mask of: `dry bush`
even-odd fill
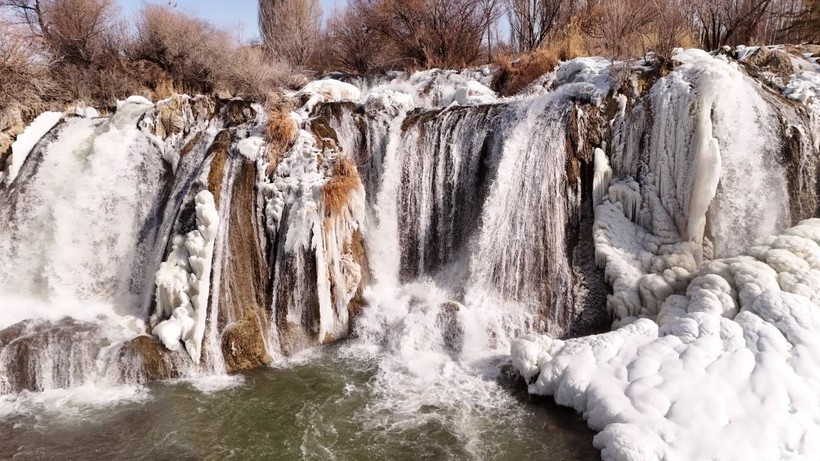
[[[644,0],[611,0],[590,5],[585,12],[582,19],[582,28],[590,38],[595,50],[599,53],[614,60],[624,59],[638,55],[643,51],[642,35],[652,23],[653,11],[645,6]]]
[[[554,69],[558,63],[559,59],[557,53],[552,49],[542,48],[522,55],[516,60],[501,59],[498,63],[499,68],[493,78],[492,86],[494,90],[504,96],[510,96],[519,93],[535,80]]]
[[[234,63],[232,55],[236,48],[235,42],[230,35],[207,22],[180,14],[165,6],[147,4],[143,8],[136,24],[136,36],[128,51],[128,56],[135,61],[144,60],[154,63],[169,75],[173,80],[176,88],[184,92],[199,93],[207,93],[217,90],[227,79]]]
[[[287,82],[292,70],[286,63],[274,63],[265,58],[261,49],[255,46],[245,46],[239,48],[233,55],[234,61],[228,70],[225,84],[234,95],[251,98],[258,101],[263,101],[269,93],[283,86]]]
[[[113,0],[52,0],[45,4],[45,26],[43,30],[43,37],[47,46],[51,49],[56,59],[67,64],[88,67],[97,64],[118,53],[118,49],[112,41],[113,37],[109,36],[114,30],[117,12]]]
[[[417,68],[443,67],[448,68],[459,68],[475,63],[482,55],[482,47],[483,35],[488,25],[487,0],[363,0],[366,26],[376,32],[376,37],[389,51],[391,55],[387,61],[390,67]]]
[[[554,38],[549,44],[528,53],[521,55],[513,61],[508,57],[496,57],[495,61],[499,68],[494,76],[492,85],[494,90],[505,96],[516,95],[541,76],[555,69],[559,61],[567,61],[580,56],[588,55],[586,40],[577,24],[577,21],[572,21],[561,31],[554,34]]]
[[[369,14],[368,10],[369,4],[368,0],[350,0],[347,9],[340,14],[330,19],[326,32],[327,36],[322,42],[329,48],[316,54],[322,57],[331,57],[330,62],[322,62],[320,67],[327,67],[334,66],[338,70],[350,71],[364,74],[380,70],[386,67],[386,62],[389,58],[384,45],[377,31],[368,26]]]
[[[54,94],[57,88],[49,73],[48,64],[45,60],[37,42],[28,34],[26,29],[12,25],[0,18],[0,28],[3,32],[0,36],[0,82],[0,108],[4,109],[11,106],[21,106],[31,108],[36,108],[42,103],[42,98]]]
[[[354,162],[346,156],[340,155],[336,160],[333,167],[333,174],[329,181],[322,186],[322,202],[324,206],[325,216],[330,217],[335,216],[342,212],[347,205],[353,192],[361,186],[360,178]]]
[[[322,11],[318,0],[259,0],[259,28],[262,38],[264,51],[269,58],[276,61],[285,62],[297,68],[305,68],[318,45],[321,38],[321,31]]]

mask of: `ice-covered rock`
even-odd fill
[[[213,196],[209,191],[201,191],[195,196],[197,229],[183,235],[176,235],[173,240],[173,248],[166,261],[161,264],[156,276],[156,295],[157,305],[155,313],[151,316],[152,333],[159,338],[169,350],[174,351],[179,348],[179,343],[183,342],[187,351],[194,363],[199,363],[207,316],[212,260],[219,218]]]
[[[591,427],[601,432],[594,439],[604,459],[615,461],[657,459],[817,459],[820,455],[820,444],[814,442],[820,433],[820,340],[820,219],[811,219],[775,237],[763,238],[743,256],[713,261],[699,270],[684,295],[670,296],[662,306],[658,324],[645,318],[606,334],[563,341],[537,336],[523,336],[513,343],[512,353],[514,365],[526,379],[537,377],[530,386],[530,393],[555,396],[557,403],[570,406],[583,414]]]

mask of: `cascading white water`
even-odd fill
[[[150,142],[139,134],[137,120],[154,105],[141,98],[130,98],[109,121],[71,117],[47,140],[47,144],[29,157],[6,193],[9,200],[0,207],[0,229],[5,235],[0,244],[0,295],[4,301],[0,329],[28,319],[30,323],[22,324],[21,337],[37,334],[42,342],[28,345],[26,338],[3,349],[0,355],[0,381],[20,379],[19,373],[27,373],[26,384],[40,390],[81,385],[105,378],[108,372],[98,358],[109,344],[129,339],[143,331],[137,293],[131,291],[140,272],[139,235],[136,231],[148,217],[152,204],[160,193],[159,179],[164,173],[164,163]],[[29,354],[28,365],[14,363],[22,346],[41,351],[36,356]],[[55,321],[70,316],[72,321],[63,320],[54,328],[42,330],[37,321]]]
[[[568,316],[563,315],[571,304],[571,277],[564,233],[567,210],[573,202],[573,191],[566,188],[565,98],[553,95],[512,105],[457,107],[408,113],[409,105],[391,106],[377,90],[368,105],[375,99],[398,115],[380,134],[387,139],[352,143],[340,138],[341,145],[377,146],[367,154],[381,157],[380,188],[372,206],[365,233],[373,281],[364,293],[368,305],[355,321],[354,339],[342,348],[344,353],[372,358],[379,365],[374,386],[379,398],[373,410],[395,427],[421,427],[429,420],[438,420],[459,430],[469,447],[484,437],[480,421],[491,414],[503,419],[514,415],[515,403],[497,382],[500,359],[508,353],[510,341],[517,333],[547,329],[560,334],[568,328]]]
[[[134,99],[127,101],[110,121],[75,118],[67,120],[51,143],[40,151],[43,158],[30,158],[10,192],[11,201],[3,206],[0,223],[8,237],[0,240],[0,252],[6,255],[0,262],[0,291],[39,298],[47,307],[33,311],[28,306],[12,303],[4,313],[3,323],[42,315],[48,318],[67,314],[92,319],[99,314],[134,314],[134,294],[130,291],[133,266],[138,245],[135,230],[145,219],[159,189],[158,178],[165,172],[161,158],[152,158],[148,141],[139,136],[136,121],[152,106],[148,101]],[[86,308],[66,309],[62,306],[86,304]]]

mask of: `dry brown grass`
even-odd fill
[[[557,54],[551,49],[542,48],[520,56],[517,60],[513,61],[503,58],[498,59],[499,68],[493,79],[492,85],[494,90],[505,96],[510,96],[519,93],[539,77],[553,70],[559,62]]]
[[[296,137],[298,131],[298,127],[291,117],[290,112],[294,105],[292,101],[280,94],[271,94],[268,99],[267,106],[268,119],[266,127],[267,152],[267,156],[269,163],[267,174],[270,175],[276,167],[285,153],[292,145]]]
[[[361,183],[359,175],[354,163],[351,159],[345,156],[339,156],[333,167],[333,174],[331,178],[322,188],[322,200],[324,207],[326,217],[338,215],[348,203],[352,192],[361,187]]]
[[[519,93],[534,81],[543,75],[555,69],[559,61],[565,61],[589,54],[587,39],[582,32],[577,21],[573,20],[565,29],[557,33],[543,46],[533,51],[520,55],[517,59],[513,60],[506,56],[495,56],[495,60],[499,68],[493,80],[493,89],[504,96],[509,96]]]

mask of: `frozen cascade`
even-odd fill
[[[300,351],[351,337],[337,350],[374,366],[368,417],[390,428],[423,427],[432,419],[453,428],[475,458],[493,457],[479,448],[486,435],[476,420],[517,415],[515,402],[496,380],[511,350],[515,365],[530,381],[532,392],[554,394],[559,402],[585,411],[592,427],[604,430],[596,442],[611,459],[640,459],[620,439],[663,453],[679,446],[666,436],[681,428],[660,421],[647,431],[638,416],[655,408],[685,420],[700,403],[722,411],[705,418],[718,423],[741,418],[736,406],[670,393],[682,360],[702,371],[704,356],[746,354],[727,368],[746,366],[752,338],[794,352],[810,345],[789,322],[804,298],[813,300],[815,220],[784,230],[816,213],[818,121],[803,73],[785,93],[800,102],[783,104],[783,96],[760,86],[729,58],[686,50],[671,73],[657,80],[637,63],[628,82],[619,85],[608,59],[583,58],[567,62],[514,99],[499,98],[489,90],[489,70],[433,71],[375,79],[320,80],[293,94],[308,103],[296,110],[257,106],[246,101],[177,96],[153,105],[138,97],[124,101],[113,118],[68,117],[35,143],[15,179],[0,188],[0,251],[0,296],[12,306],[0,322],[0,393],[177,378],[219,376],[270,364],[281,365]],[[779,356],[760,355],[788,377],[787,391],[811,403]],[[601,336],[571,339],[612,321],[621,328]],[[694,458],[708,450],[684,432],[681,436]],[[755,387],[786,395],[763,373]],[[770,319],[786,334],[791,349],[773,334]],[[615,421],[620,408],[638,420]],[[706,371],[719,385],[726,373]],[[789,442],[792,452],[812,449]]]
[[[816,209],[806,210],[805,183],[814,183],[820,133],[811,122],[816,113],[809,100],[806,108],[786,105],[743,73],[737,62],[689,49],[674,57],[682,64],[652,86],[648,101],[620,101],[612,123],[616,145],[612,146],[613,181],[596,209],[594,232],[596,259],[613,291],[606,302],[616,319],[613,332],[568,340],[525,334],[512,343],[512,360],[534,394],[553,395],[558,403],[575,408],[599,434],[593,440],[605,460],[716,459],[816,459],[820,450],[815,441],[818,425],[816,347],[817,276],[818,219],[809,219],[787,230],[798,218],[816,215]],[[595,194],[607,172],[605,159],[596,159]]]

